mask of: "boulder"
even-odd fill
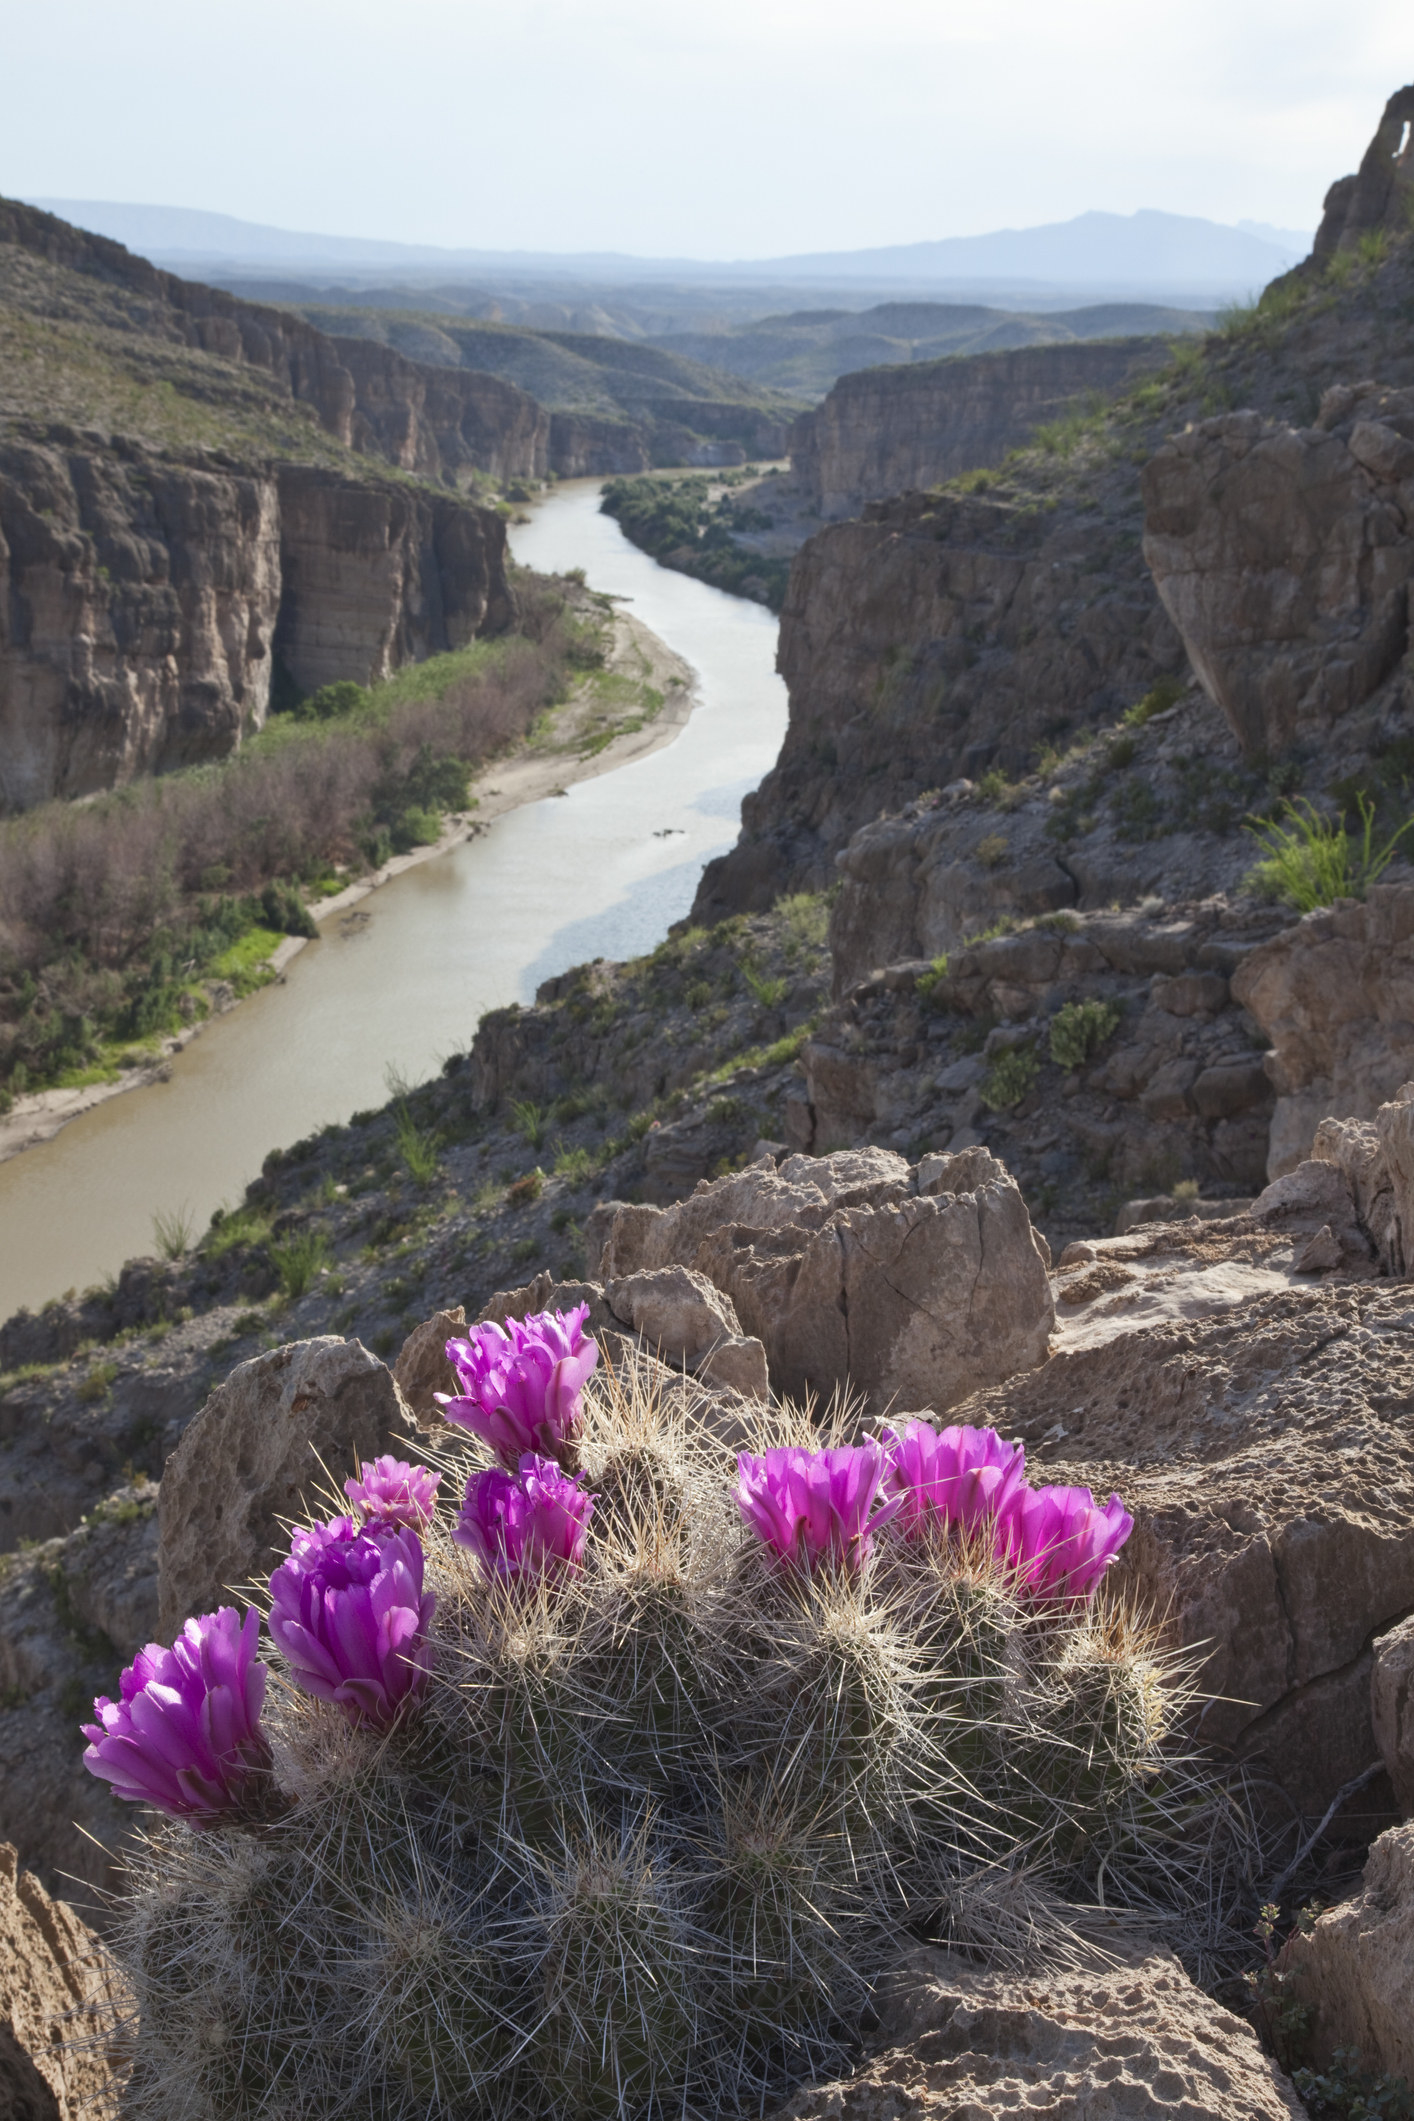
[[[1328,391],[1315,427],[1297,430],[1244,410],[1197,423],[1163,445],[1143,470],[1144,552],[1165,607],[1182,636],[1194,669],[1250,757],[1281,754],[1298,742],[1322,739],[1337,720],[1363,703],[1398,664],[1408,640],[1410,582],[1414,579],[1414,446],[1414,393],[1369,387]]]
[[[404,1401],[419,1421],[425,1423],[441,1419],[435,1393],[455,1394],[458,1388],[456,1375],[444,1352],[448,1339],[466,1334],[465,1308],[459,1305],[452,1309],[440,1311],[413,1329],[404,1342],[393,1368],[393,1379]]]
[[[681,1265],[638,1272],[610,1282],[604,1292],[611,1311],[665,1361],[738,1390],[748,1397],[765,1397],[768,1389],[766,1354],[760,1341],[744,1335],[731,1300],[720,1293],[704,1275]]]
[[[1414,2013],[1409,2006],[1414,1990],[1414,1825],[1413,1821],[1384,1833],[1372,1845],[1359,1892],[1322,1915],[1308,1934],[1293,1936],[1282,1955],[1296,1997],[1311,2009],[1313,2051],[1318,2062],[1327,2062],[1337,2048],[1358,2050],[1364,2069],[1385,2072],[1414,2084]]]
[[[476,1324],[494,1323],[501,1324],[547,1311],[564,1311],[588,1305],[586,1330],[596,1335],[616,1324],[604,1300],[603,1288],[596,1282],[560,1282],[546,1269],[518,1289],[495,1291],[478,1315]]]
[[[187,1617],[241,1596],[241,1587],[268,1575],[288,1548],[285,1522],[325,1506],[330,1482],[340,1483],[359,1460],[409,1448],[415,1428],[389,1369],[358,1342],[329,1336],[286,1345],[240,1364],[189,1425],[163,1471],[159,1513],[159,1629],[165,1640],[175,1634]]]
[[[861,1149],[819,1158],[792,1156],[777,1170],[772,1159],[708,1184],[646,1225],[641,1250],[644,1268],[692,1267],[732,1302],[742,1333],[763,1343],[774,1388],[795,1396],[852,1386],[876,1413],[894,1405],[945,1408],[971,1391],[1043,1360],[1054,1315],[1044,1254],[1015,1183],[984,1149],[930,1161],[923,1195],[905,1159],[884,1149]],[[618,1251],[617,1218],[606,1239],[605,1258]]]
[[[1377,1638],[1373,1646],[1371,1709],[1373,1733],[1401,1811],[1405,1817],[1414,1816],[1414,1614],[1391,1631]]]
[[[51,1898],[37,1879],[19,1867],[15,1847],[0,1842],[0,2114],[12,2121],[73,2121],[113,2103],[121,2078],[115,2037],[120,1985],[99,1941],[65,1902]]]
[[[1098,1319],[1087,1343],[1059,1335],[1049,1363],[972,1399],[954,1418],[992,1425],[1025,1441],[1033,1477],[1119,1491],[1137,1519],[1116,1579],[1168,1615],[1176,1642],[1194,1652],[1199,1682],[1208,1695],[1198,1732],[1216,1746],[1257,1761],[1314,1824],[1340,1788],[1379,1762],[1370,1702],[1374,1641],[1414,1607],[1414,1290],[1402,1284],[1292,1279],[1205,1315],[1136,1320],[1122,1309]],[[1065,1270],[1092,1273],[1120,1246],[1164,1243],[1162,1225],[1113,1242],[1095,1263]],[[1224,1245],[1224,1225],[1191,1225],[1193,1251]],[[1094,1312],[1134,1293],[1122,1287],[1091,1299]]]
[[[1268,1177],[1276,1178],[1309,1154],[1317,1127],[1327,1116],[1373,1121],[1381,1105],[1397,1098],[1414,1054],[1414,883],[1384,883],[1373,886],[1364,902],[1345,901],[1305,917],[1249,952],[1232,976],[1233,993],[1271,1041],[1265,1067],[1278,1096],[1270,1136]]]
[[[880,1996],[880,2029],[855,2076],[799,2091],[784,2109],[784,2121],[984,2121],[984,2117],[1021,2112],[1059,2121],[1294,2121],[1305,2112],[1283,2072],[1264,2054],[1251,2028],[1200,1991],[1168,1951],[1118,1944],[1114,1951],[1062,1969],[990,1972],[940,1948],[919,1948]]]

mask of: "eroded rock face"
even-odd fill
[[[744,1334],[731,1300],[720,1293],[705,1276],[681,1264],[630,1274],[607,1284],[604,1295],[613,1313],[668,1364],[681,1364],[696,1375],[722,1382],[750,1397],[764,1398],[768,1389],[766,1353],[760,1341]]]
[[[1406,1817],[1414,1815],[1414,1615],[1374,1641],[1371,1708],[1374,1736],[1401,1811]]]
[[[119,1671],[158,1631],[156,1486],[145,1482],[119,1490],[99,1504],[76,1530],[9,1559],[0,1599],[0,1837],[17,1845],[20,1862],[57,1891],[66,1878],[104,1889],[115,1885],[118,1865],[132,1847],[137,1815],[83,1768],[80,1726],[97,1694],[116,1697]]]
[[[441,1311],[415,1328],[405,1340],[392,1370],[396,1386],[416,1418],[424,1424],[442,1417],[435,1394],[455,1395],[459,1389],[457,1377],[444,1351],[449,1340],[466,1334],[465,1308],[459,1304],[453,1309]]]
[[[1409,585],[1414,576],[1414,393],[1368,386],[1328,391],[1316,426],[1298,431],[1246,410],[1203,422],[1166,442],[1144,469],[1145,557],[1198,676],[1225,713],[1248,756],[1282,753],[1299,741],[1320,740],[1342,716],[1366,701],[1401,659],[1409,639]]]
[[[801,2091],[785,2107],[782,2121],[894,2121],[902,2113],[921,2121],[979,2121],[985,2116],[1034,2111],[1053,2121],[1233,2121],[1298,2121],[1304,2111],[1282,2071],[1263,2053],[1251,2028],[1195,1988],[1170,1952],[1119,1948],[1119,1959],[1081,1970],[989,1974],[943,1950],[920,1948],[899,1974],[881,2003],[881,2029],[856,2076]]]
[[[14,1846],[0,1843],[0,2108],[15,2121],[76,2121],[111,2101],[119,2081],[118,2056],[113,2041],[115,1980],[98,1940],[64,1901],[51,1898],[37,1879],[19,1867]]]
[[[1414,1300],[1409,1285],[1300,1277],[1209,1313],[1155,1324],[1131,1298],[1144,1277],[1116,1256],[1114,1283],[1092,1289],[1085,1309],[1111,1307],[1106,1331],[976,1399],[958,1416],[1022,1436],[1035,1474],[1121,1492],[1136,1519],[1119,1578],[1172,1616],[1179,1641],[1201,1651],[1201,1686],[1215,1697],[1203,1708],[1201,1735],[1260,1763],[1314,1823],[1341,1786],[1380,1761],[1369,1710],[1374,1641],[1414,1606]],[[1193,1224],[1169,1264],[1239,1261],[1244,1243],[1236,1225]],[[1294,1231],[1265,1230],[1248,1217],[1245,1228],[1271,1245],[1255,1263],[1285,1255],[1290,1278]],[[1161,1229],[1115,1241],[1115,1247],[1164,1244]]]
[[[818,407],[797,417],[790,431],[791,467],[817,512],[829,521],[857,514],[864,503],[911,490],[925,490],[976,467],[1000,463],[1010,449],[1020,446],[1040,427],[1096,392],[1110,393],[1172,357],[1165,340],[1133,338],[1022,348],[887,367],[864,368],[841,376]]]
[[[692,1266],[730,1299],[743,1332],[764,1344],[775,1390],[794,1396],[847,1385],[864,1394],[870,1407],[948,1407],[980,1385],[1042,1361],[1054,1312],[1043,1257],[1018,1189],[994,1160],[936,1158],[924,1195],[903,1158],[878,1149],[787,1159],[778,1172],[771,1158],[736,1175],[702,1184],[688,1200],[635,1224],[633,1238],[642,1267]],[[605,1255],[617,1250],[617,1223],[605,1242]]]
[[[0,794],[0,810],[82,794],[226,754],[265,723],[276,663],[305,692],[337,678],[371,683],[411,660],[461,646],[513,622],[504,525],[492,510],[388,481],[296,466],[240,472],[184,466],[132,446],[102,446],[92,438],[59,445],[11,441],[0,447]]]
[[[1318,2061],[1328,2061],[1335,2048],[1359,2049],[1364,2067],[1414,2081],[1414,2015],[1408,2006],[1414,1989],[1414,1822],[1383,1833],[1372,1846],[1359,1893],[1321,1916],[1309,1935],[1293,1937],[1283,1956],[1297,1994],[1313,2011],[1313,2045]]]
[[[190,1424],[164,1470],[160,1494],[160,1630],[165,1640],[175,1634],[187,1617],[228,1602],[234,1587],[268,1574],[285,1552],[288,1538],[280,1522],[307,1513],[322,1479],[319,1460],[336,1481],[353,1471],[355,1462],[392,1450],[404,1456],[412,1440],[413,1424],[388,1368],[356,1341],[322,1337],[273,1350],[239,1365]]]
[[[1272,1120],[1268,1173],[1273,1179],[1307,1156],[1319,1123],[1329,1116],[1372,1121],[1410,1075],[1414,1043],[1414,883],[1375,884],[1364,902],[1346,901],[1306,917],[1250,952],[1233,972],[1233,992],[1272,1041],[1265,1065],[1278,1097]]]

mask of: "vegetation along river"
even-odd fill
[[[776,617],[764,608],[657,566],[598,511],[599,481],[578,481],[555,490],[512,535],[517,559],[547,572],[583,567],[592,588],[632,599],[631,611],[695,668],[699,702],[681,734],[653,754],[501,817],[487,833],[397,877],[361,903],[369,919],[344,929],[335,921],[289,965],[286,977],[212,1023],[172,1060],[170,1081],[110,1099],[65,1126],[54,1138],[0,1164],[0,1316],[102,1278],[128,1257],[153,1250],[153,1212],[189,1208],[199,1231],[218,1204],[235,1202],[269,1150],[386,1099],[389,1068],[420,1081],[469,1040],[484,1010],[531,997],[539,981],[596,955],[620,959],[652,948],[688,909],[703,864],[735,841],[741,798],[773,764],[785,729],[786,691],[774,668]]]

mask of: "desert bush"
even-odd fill
[[[1401,839],[1414,825],[1411,817],[1376,850],[1373,840],[1375,805],[1360,791],[1355,799],[1362,829],[1356,838],[1348,834],[1345,812],[1333,817],[1320,813],[1306,798],[1289,798],[1274,818],[1249,820],[1246,827],[1264,849],[1265,858],[1248,873],[1247,886],[1261,895],[1284,901],[1303,914],[1334,903],[1338,898],[1362,898],[1393,861]]]
[[[1004,1050],[993,1062],[979,1086],[979,1093],[984,1104],[992,1111],[1008,1111],[1019,1105],[1033,1086],[1039,1063],[1034,1047],[1023,1045]]]
[[[564,695],[579,630],[561,606],[559,619],[546,618],[538,641],[512,637],[432,659],[373,689],[331,687],[315,698],[338,693],[326,716],[281,715],[231,758],[118,790],[80,806],[54,802],[0,823],[0,1084],[14,1088],[17,1065],[32,1089],[92,1060],[104,1039],[140,1038],[173,1026],[184,985],[210,971],[241,936],[262,922],[282,933],[315,933],[297,885],[435,838],[441,811],[465,807],[468,769],[526,731],[538,712]]]
[[[1050,1056],[1055,1063],[1067,1069],[1079,1068],[1109,1038],[1120,1021],[1121,1011],[1117,1005],[1093,999],[1064,1004],[1052,1020],[1049,1035]]]
[[[292,1300],[297,1300],[307,1293],[329,1260],[328,1240],[324,1233],[316,1231],[295,1231],[284,1239],[269,1245],[269,1255],[284,1295]]]
[[[88,1762],[125,1794],[180,1815],[156,1826],[133,1865],[117,1946],[138,2005],[125,2110],[136,2121],[253,2121],[257,2115],[619,2117],[758,2111],[805,2075],[845,2067],[874,1971],[910,1925],[995,1961],[1059,1922],[1056,1895],[1148,1911],[1224,1902],[1215,1849],[1236,1812],[1174,1744],[1186,1687],[1144,1623],[1099,1586],[1130,1521],[1117,1498],[1026,1486],[1022,1453],[991,1432],[909,1426],[854,1448],[825,1448],[808,1420],[764,1410],[733,1487],[723,1446],[646,1363],[586,1382],[594,1352],[576,1314],[475,1330],[451,1348],[463,1384],[441,1473],[382,1459],[345,1484],[349,1514],[295,1536],[272,1580],[269,1627],[286,1674],[265,1710],[256,1613],[207,1616],[125,1678],[122,1704],[97,1703]],[[182,1746],[133,1747],[127,1701],[150,1683],[182,1703]],[[218,1687],[227,1754],[212,1757],[199,1708]]]

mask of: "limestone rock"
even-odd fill
[[[1293,1937],[1283,1956],[1298,1997],[1313,2009],[1313,2050],[1320,2061],[1328,2060],[1334,2048],[1358,2048],[1364,2067],[1414,2081],[1414,2015],[1409,2008],[1414,1986],[1414,1821],[1382,1833],[1371,1848],[1358,1894],[1321,1915],[1310,1935]]]
[[[1400,1808],[1406,1818],[1414,1814],[1414,1615],[1374,1641],[1371,1708],[1374,1736]]]
[[[1286,2077],[1263,2052],[1251,2028],[1198,1990],[1167,1951],[1120,1948],[1114,1959],[1067,1971],[989,1973],[942,1949],[917,1949],[881,1999],[881,2028],[857,2075],[799,2092],[784,2109],[783,2121],[894,2121],[902,2113],[921,2121],[972,2121],[1015,2112],[1045,2114],[1049,2121],[1298,2121],[1304,2111]]]
[[[765,1397],[768,1388],[766,1354],[759,1340],[743,1335],[734,1307],[705,1276],[682,1265],[642,1271],[607,1283],[605,1297],[614,1315],[633,1329],[662,1359],[753,1397]]]
[[[388,1368],[356,1341],[322,1337],[273,1350],[239,1365],[188,1427],[165,1469],[161,1485],[159,1571],[161,1634],[170,1638],[187,1617],[229,1601],[239,1586],[269,1573],[286,1549],[287,1537],[278,1520],[297,1518],[314,1506],[317,1489],[352,1472],[355,1462],[391,1450],[406,1451],[413,1432],[412,1422]]]
[[[393,1368],[394,1383],[417,1419],[424,1424],[442,1418],[434,1393],[455,1394],[459,1388],[456,1374],[445,1354],[447,1340],[466,1334],[465,1308],[459,1304],[453,1309],[439,1312],[413,1329],[404,1342]]]
[[[144,1481],[118,1491],[97,1505],[74,1531],[7,1558],[0,1602],[0,1838],[16,1844],[21,1862],[55,1889],[67,1878],[104,1890],[116,1883],[117,1865],[132,1847],[137,1815],[84,1769],[78,1725],[96,1694],[116,1695],[120,1667],[158,1633],[156,1487]]]
[[[118,1980],[99,1941],[65,1902],[51,1898],[37,1879],[19,1867],[15,1847],[0,1842],[0,2112],[19,2121],[76,2121],[113,2097],[119,2080],[115,2033]]]
[[[615,1324],[605,1300],[602,1287],[593,1282],[560,1282],[546,1269],[529,1283],[517,1289],[494,1292],[478,1316],[477,1323],[503,1324],[509,1319],[521,1320],[530,1315],[551,1310],[564,1311],[588,1305],[585,1331],[596,1334]]]
[[[1414,114],[1414,86],[1404,86],[1390,97],[1357,174],[1340,179],[1329,188],[1310,259],[1292,277],[1312,277],[1324,272],[1336,251],[1356,249],[1361,238],[1382,230],[1400,236],[1408,227],[1411,197],[1414,193],[1414,153],[1409,130]]]
[[[926,490],[975,467],[998,463],[1042,424],[1097,391],[1112,392],[1165,360],[1169,349],[1161,339],[1132,338],[1021,348],[884,367],[870,366],[842,375],[815,410],[799,415],[790,429],[791,471],[817,513],[828,521],[858,515],[864,503],[909,490]]]
[[[817,1158],[794,1156],[777,1169],[772,1158],[710,1183],[648,1223],[642,1250],[645,1267],[692,1266],[731,1301],[744,1334],[764,1344],[775,1389],[794,1395],[850,1384],[878,1411],[891,1404],[944,1408],[980,1385],[1043,1360],[1054,1313],[1043,1256],[1016,1185],[984,1150],[929,1168],[930,1193],[919,1196],[906,1160],[887,1150],[866,1149]],[[617,1244],[613,1224],[604,1251]]]
[[[1414,883],[1384,883],[1373,886],[1364,902],[1345,901],[1301,920],[1249,952],[1233,976],[1233,992],[1272,1041],[1266,1067],[1278,1095],[1267,1174],[1273,1179],[1308,1155],[1317,1126],[1327,1117],[1374,1120],[1380,1105],[1394,1099],[1409,1074],[1414,1044]]]
[[[1172,1615],[1176,1638],[1199,1654],[1201,1686],[1211,1695],[1198,1726],[1204,1740],[1258,1760],[1314,1825],[1338,1789],[1380,1760],[1371,1721],[1372,1643],[1414,1606],[1414,1292],[1406,1283],[1338,1281],[1279,1285],[1209,1315],[1150,1324],[1111,1315],[1109,1336],[1054,1353],[1046,1365],[976,1397],[954,1418],[995,1426],[1024,1440],[1033,1477],[1119,1491],[1137,1519],[1117,1579]],[[1232,1234],[1220,1224],[1192,1225],[1185,1247],[1225,1249]],[[1161,1234],[1148,1227],[1115,1244],[1164,1244]],[[1124,1298],[1124,1287],[1093,1305]]]
[[[1250,756],[1283,753],[1296,742],[1322,738],[1336,721],[1366,700],[1400,660],[1408,639],[1410,583],[1414,576],[1414,451],[1396,445],[1414,434],[1414,392],[1389,392],[1370,387],[1329,393],[1316,427],[1299,430],[1269,422],[1252,410],[1203,421],[1163,445],[1144,470],[1145,555],[1197,673]],[[1376,423],[1394,446],[1372,450],[1363,430]]]

